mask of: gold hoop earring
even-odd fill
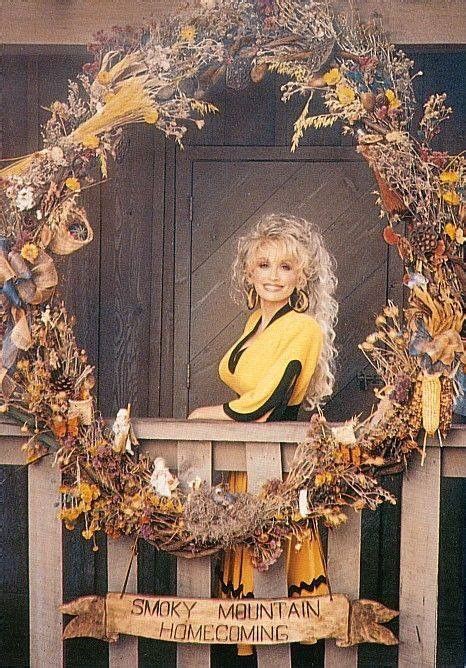
[[[247,295],[247,306],[249,310],[253,310],[257,305],[258,301],[258,296],[254,286],[253,286],[248,290]]]
[[[308,310],[309,304],[309,298],[306,292],[302,289],[298,290],[295,289],[289,299],[289,304],[293,310],[299,313],[302,313]]]

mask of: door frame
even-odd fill
[[[174,273],[174,318],[173,363],[173,417],[185,418],[188,412],[189,400],[190,327],[191,309],[191,278],[192,261],[191,252],[193,211],[192,207],[193,163],[200,161],[234,162],[238,161],[265,162],[281,161],[296,162],[362,162],[363,158],[356,152],[353,146],[341,146],[335,147],[319,146],[299,147],[294,154],[286,147],[242,146],[188,146],[183,150],[177,149],[176,154]]]

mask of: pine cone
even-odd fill
[[[51,381],[52,389],[56,392],[63,392],[70,393],[74,390],[75,384],[75,380],[67,376],[61,375],[57,370],[51,372]]]
[[[413,251],[415,255],[420,256],[432,253],[436,250],[438,242],[438,238],[436,233],[432,226],[428,224],[422,224],[414,227],[410,233],[409,240]]]

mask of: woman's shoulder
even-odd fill
[[[306,313],[299,313],[293,310],[289,314],[290,318],[289,320],[292,324],[293,332],[301,331],[309,334],[315,336],[322,336],[322,328],[321,326],[314,317]]]

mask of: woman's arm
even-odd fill
[[[233,421],[232,418],[227,415],[224,410],[223,405],[217,405],[213,406],[209,406],[201,407],[192,411],[188,418],[189,420],[193,419],[206,420],[224,420]],[[265,422],[272,411],[268,411],[268,412],[256,421],[259,422]]]

